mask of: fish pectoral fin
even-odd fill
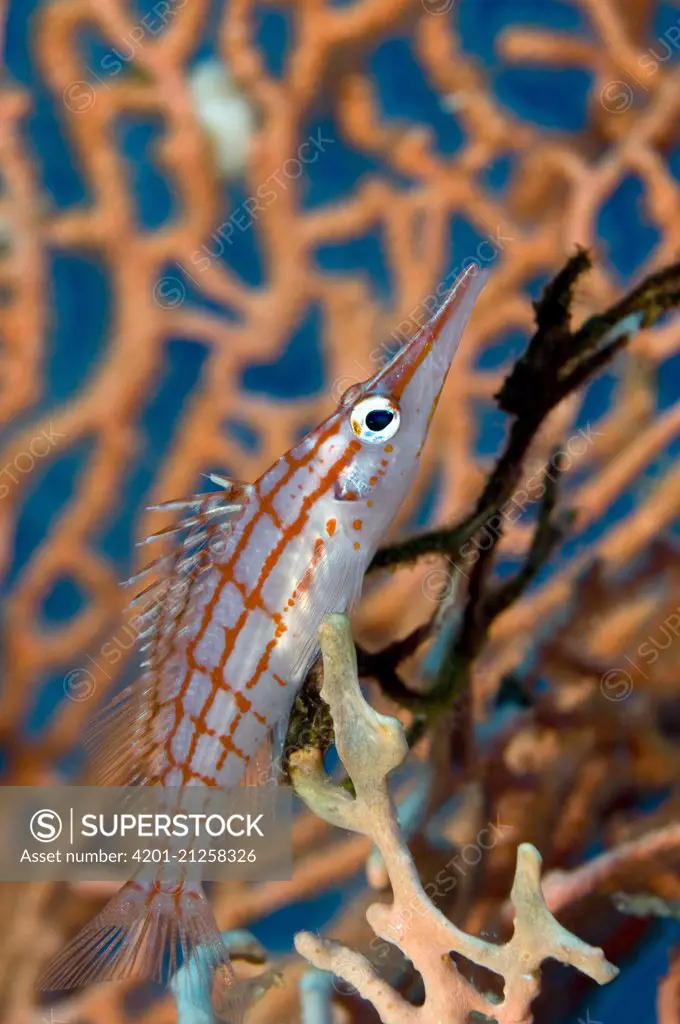
[[[260,786],[279,783],[282,771],[284,750],[290,713],[286,713],[268,733],[264,740],[251,758],[241,779],[239,785],[244,786]]]
[[[253,787],[266,785],[271,781],[276,780],[278,773],[278,767],[275,761],[271,736],[268,734],[266,738],[261,744],[249,761],[239,783],[240,786]]]
[[[210,1005],[214,981],[237,991],[228,951],[217,926],[213,912],[199,883],[184,882],[179,888],[171,883],[132,880],[126,883],[97,916],[84,927],[66,947],[49,962],[38,980],[37,986],[40,991],[63,991],[98,983],[121,980],[151,980],[163,985],[169,985],[184,964],[181,982],[184,994],[198,1007]],[[229,1020],[234,1024],[242,1020],[243,1010],[238,999],[231,1003]]]
[[[295,659],[290,669],[291,678],[296,678],[311,664],[318,649],[318,630],[324,618],[331,613],[344,613],[350,610],[360,598],[364,574],[364,564],[348,552],[345,557],[330,559],[328,546],[324,545],[318,549],[319,553],[302,577],[297,587],[299,595],[294,613],[296,630],[300,633],[301,640],[296,650]]]

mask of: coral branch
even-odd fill
[[[668,973],[659,986],[657,998],[657,1016],[658,1024],[672,1024],[677,1021],[680,1010],[680,953],[676,950],[671,953]]]
[[[296,935],[296,949],[315,966],[339,975],[375,1006],[384,1024],[413,1024],[437,1021],[449,1024],[464,1024],[472,1010],[503,1024],[531,1021],[530,1003],[538,992],[540,963],[550,957],[575,967],[603,985],[617,975],[617,969],[605,960],[602,950],[587,945],[563,928],[553,917],[544,900],[540,884],[540,855],[529,843],[520,845],[511,900],[515,910],[514,934],[505,945],[497,945],[462,932],[433,905],[424,890],[399,827],[387,777],[404,759],[408,750],[401,723],[375,712],[364,700],[358,683],[356,655],[347,619],[338,615],[327,618],[320,632],[324,671],[321,695],[328,704],[334,722],[337,751],[354,785],[355,799],[326,776],[319,751],[299,751],[291,755],[290,774],[297,792],[313,811],[326,820],[370,837],[380,851],[393,891],[393,903],[371,905],[365,915],[376,935],[397,947],[422,976],[426,999],[416,1008],[388,985],[361,954],[305,932]],[[450,957],[453,951],[505,978],[503,1002],[495,1003],[461,975]]]
[[[649,832],[605,852],[571,871],[554,871],[547,876],[544,883],[544,889],[548,903],[552,910],[558,910],[596,891],[610,889],[616,885],[616,879],[626,867],[635,862],[654,865],[663,854],[676,853],[680,850],[680,825],[673,824]]]
[[[333,992],[332,979],[327,971],[321,972],[313,969],[305,972],[299,982],[301,1010],[301,1024],[333,1024],[332,997]]]

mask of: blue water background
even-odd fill
[[[549,70],[542,66],[508,67],[498,62],[497,35],[509,25],[529,24],[587,37],[589,24],[572,4],[558,0],[461,0],[459,26],[464,46],[488,72],[496,98],[523,119],[563,137],[586,126],[590,75],[578,69]],[[29,416],[57,407],[80,389],[106,347],[112,312],[112,290],[104,264],[91,255],[56,252],[50,253],[49,300],[51,307],[46,391]],[[35,59],[31,23],[38,0],[13,0],[6,33],[6,63],[10,78],[30,91],[33,106],[25,121],[25,138],[49,208],[60,210],[76,209],[90,200],[88,184],[75,163],[64,131],[63,108],[41,81]],[[167,366],[156,393],[150,396],[143,420],[144,444],[139,456],[131,460],[129,474],[109,522],[102,527],[100,549],[117,562],[122,578],[130,567],[133,522],[171,440],[182,406],[200,374],[207,351],[193,338],[174,338],[167,346]],[[381,42],[367,58],[384,121],[429,125],[442,154],[454,154],[463,142],[462,128],[443,108],[418,65],[411,40],[406,36]],[[399,190],[416,185],[342,141],[329,105],[321,99],[303,134],[321,129],[335,139],[331,158],[309,166],[301,194],[304,210],[319,208],[350,195],[365,176],[383,175]],[[678,940],[679,928],[664,924],[653,941],[624,967],[623,978],[599,992],[594,987],[580,1018],[631,1024],[651,1019],[657,977],[665,971],[668,942]],[[69,500],[90,451],[85,442],[35,476],[19,517],[13,562],[2,584],[6,592]],[[631,174],[601,208],[597,229],[610,266],[622,288],[632,281],[658,239],[658,231],[646,218],[641,201],[642,183]],[[176,200],[152,156],[153,144],[164,127],[153,119],[125,118],[118,125],[118,143],[131,171],[140,228],[156,231],[178,213]],[[311,308],[278,362],[267,366],[254,366],[244,374],[244,390],[292,398],[321,392],[327,387],[320,348],[320,312]],[[393,287],[379,232],[375,232],[343,244],[320,246],[314,257],[320,269],[331,275],[362,275],[376,299],[389,305]],[[276,913],[255,929],[272,950],[288,950],[296,927],[321,928],[347,897],[339,892]],[[258,10],[258,35],[272,75],[285,75],[293,30],[289,8],[268,4]],[[240,236],[227,255],[232,270],[250,286],[266,285],[256,226]],[[43,608],[46,623],[64,623],[80,609],[85,598],[71,580],[62,578],[48,597]],[[453,268],[473,252],[483,235],[462,216],[451,222],[450,264]],[[490,405],[479,408],[478,450],[483,455],[495,454],[503,435],[503,420]],[[501,198],[512,183],[516,159],[508,152],[483,171],[481,181]],[[47,680],[26,729],[40,729],[62,695],[61,679]],[[582,422],[598,418],[610,400],[612,378],[606,374],[590,388]],[[660,370],[659,410],[674,402],[680,382],[680,359],[676,357]],[[575,541],[566,554],[593,540],[606,526],[628,514],[637,497],[632,493],[612,507],[607,518]],[[497,346],[484,352],[482,366],[498,366],[518,350],[524,340],[515,334],[500,334]],[[193,64],[213,56],[220,4],[215,2],[205,38],[194,55]],[[93,32],[81,40],[87,64],[95,70],[110,47]],[[661,2],[656,9],[655,34],[659,36],[678,20],[678,8]],[[225,214],[248,195],[243,185],[225,185]],[[227,426],[248,451],[257,446],[258,437],[237,423]],[[680,148],[669,155],[669,171],[677,180],[680,175]],[[190,288],[190,299],[198,308],[216,308]],[[154,7],[151,1],[133,5],[140,18]],[[640,477],[639,487],[648,486],[653,467]],[[534,298],[542,281],[526,282]],[[663,457],[679,454],[675,444]]]

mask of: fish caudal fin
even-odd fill
[[[221,991],[220,1002],[223,1009],[215,1019],[233,1024],[241,1024],[244,1012],[227,949],[221,937],[211,908],[199,883],[186,883],[177,887],[170,883],[139,882],[134,880],[125,884],[120,891],[47,966],[38,980],[38,988],[43,991],[59,991],[119,980],[150,980],[167,986],[182,964],[192,963],[184,983],[190,985],[189,999],[198,1007],[210,1006],[214,985]]]

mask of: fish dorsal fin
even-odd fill
[[[126,688],[92,717],[86,727],[83,739],[83,744],[87,757],[87,764],[85,784],[121,786],[150,783],[150,773],[148,765],[152,762],[153,744],[153,734],[149,726],[151,703],[150,686],[143,680],[139,680]]]
[[[141,545],[173,538],[169,550],[146,566],[124,585],[138,583],[152,575],[156,578],[132,599],[130,607],[142,605],[143,609],[136,622],[142,652],[148,652],[142,667],[151,668],[164,647],[164,640],[171,644],[173,631],[168,628],[181,612],[197,579],[215,563],[223,558],[228,546],[232,525],[254,492],[254,485],[230,481],[220,477],[210,476],[211,481],[221,484],[222,490],[193,496],[183,501],[172,501],[149,507],[149,511],[179,511],[183,513],[175,524],[148,536]]]
[[[254,491],[254,485],[230,480],[211,474],[207,478],[221,486],[223,490],[194,495],[186,499],[168,501],[147,507],[147,511],[173,512],[178,511],[183,514],[173,525],[151,534],[136,546],[172,539],[171,549],[146,565],[122,585],[127,587],[158,574],[158,579],[135,596],[129,606],[140,603],[153,587],[171,584],[178,580],[193,576],[198,568],[205,567],[206,555],[221,555],[222,548],[205,551],[220,540],[226,543],[230,525],[238,516]]]
[[[176,624],[198,579],[227,551],[232,525],[254,492],[254,485],[211,475],[209,479],[223,490],[194,495],[185,500],[171,501],[149,507],[149,511],[180,512],[181,516],[173,525],[150,535],[141,544],[171,540],[168,550],[146,565],[122,585],[126,587],[146,584],[129,603],[129,608],[140,608],[134,624],[142,656],[141,677],[118,696],[94,718],[87,730],[86,745],[91,758],[90,770],[99,785],[125,785],[137,781],[148,781],[153,775],[150,762],[157,743],[153,720],[158,666],[173,644]]]

